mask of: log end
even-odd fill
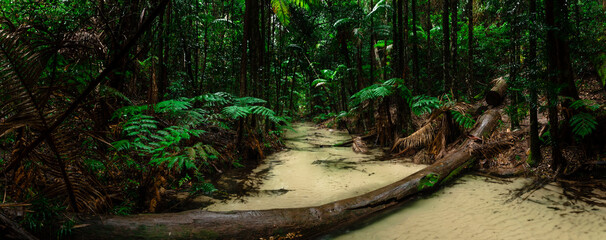
[[[504,100],[502,95],[495,91],[490,90],[486,95],[485,99],[487,104],[491,106],[499,106],[503,101]]]

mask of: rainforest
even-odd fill
[[[0,239],[500,239],[606,239],[606,0],[113,0],[0,0]]]

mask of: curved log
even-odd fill
[[[490,91],[486,94],[485,99],[486,103],[491,106],[498,106],[503,102],[507,88],[507,82],[504,77],[501,77],[494,80],[493,81],[493,86]]]
[[[474,157],[472,152],[468,148],[472,141],[467,139],[457,150],[427,167],[399,181],[371,192],[358,196],[318,206],[300,208],[219,212],[212,212],[200,210],[193,210],[176,213],[152,214],[144,214],[129,216],[107,216],[101,219],[97,218],[84,219],[84,226],[73,230],[73,234],[76,239],[236,239],[249,239],[279,235],[283,236],[288,233],[311,237],[331,229],[349,224],[396,204],[420,191],[431,191],[443,182],[449,180],[472,162]],[[500,116],[497,110],[488,110],[478,121],[472,133],[478,136],[483,136],[491,132],[496,126]]]

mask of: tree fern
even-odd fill
[[[588,135],[592,133],[597,127],[598,123],[595,117],[592,115],[588,113],[583,112],[575,115],[570,119],[570,124],[573,128],[573,133],[583,138]]]
[[[230,102],[231,95],[227,93],[222,92],[218,92],[216,93],[209,93],[198,96],[194,98],[193,97],[194,101],[198,101],[203,102],[205,107],[212,107],[223,106],[229,104]]]
[[[242,106],[232,105],[234,106],[230,106],[223,108],[222,113],[222,114],[231,119],[236,120],[248,116],[251,112],[251,111],[250,107],[246,106]]]
[[[588,135],[592,133],[597,127],[598,123],[595,116],[587,112],[582,112],[574,115],[570,120],[570,125],[572,126],[574,134],[583,138]],[[571,103],[570,107],[576,110],[583,110],[588,111],[592,113],[596,113],[603,105],[598,104],[591,100],[585,99],[581,99],[575,101]]]
[[[264,104],[268,102],[262,99],[251,97],[241,97],[243,98],[238,98],[234,100],[235,105],[244,106],[249,105],[260,104]]]

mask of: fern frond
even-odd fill
[[[441,102],[438,98],[422,95],[420,96],[416,96],[411,99],[411,101],[410,106],[413,113],[418,116],[426,113],[430,114],[433,110],[438,108],[441,106]]]
[[[155,111],[159,113],[175,113],[181,111],[186,110],[192,107],[191,103],[186,101],[172,100],[168,100],[158,103],[155,107]]]
[[[239,106],[233,105],[235,106],[230,106],[223,108],[222,113],[222,114],[228,118],[230,118],[236,120],[247,116],[251,113],[250,108],[251,107],[245,107]]]
[[[593,100],[585,99],[580,99],[571,103],[570,107],[576,110],[578,110],[582,108],[585,108],[591,111],[597,111],[601,106],[594,101]]]
[[[264,104],[268,102],[262,99],[251,97],[241,97],[243,98],[238,98],[234,100],[236,106],[237,105],[242,106],[260,104]]]
[[[573,116],[570,120],[570,124],[573,128],[573,133],[583,138],[588,135],[592,133],[597,127],[598,123],[595,117],[592,115],[588,113],[583,112]]]
[[[221,92],[217,92],[219,93],[208,93],[194,98],[195,101],[199,101],[204,103],[206,107],[213,107],[222,106],[230,103],[231,95],[227,93]]]
[[[475,121],[472,116],[466,113],[464,113],[454,110],[452,110],[450,111],[453,117],[453,120],[462,127],[466,129],[468,129],[474,126],[475,125]]]

